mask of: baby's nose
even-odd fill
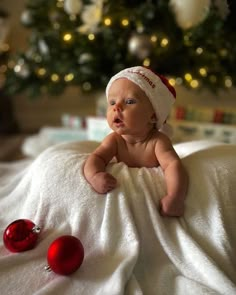
[[[122,110],[122,106],[119,104],[115,104],[113,109],[114,111],[121,112]]]

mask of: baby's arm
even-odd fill
[[[164,172],[165,178],[166,179],[167,193],[160,201],[160,208],[162,216],[174,216],[178,217],[183,215],[184,211],[184,202],[186,197],[188,185],[188,176],[185,169],[182,164],[180,159],[176,153],[172,145],[170,140],[164,135],[163,137],[162,134],[160,139],[156,145],[156,154],[159,162]]]
[[[102,194],[106,193],[116,187],[116,179],[110,174],[105,171],[107,165],[110,161],[116,154],[116,141],[115,134],[112,133],[107,136],[100,145],[87,159],[84,166],[84,174],[87,181],[91,184],[95,191]]]

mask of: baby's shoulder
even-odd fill
[[[121,139],[122,139],[120,135],[119,136],[116,132],[112,132],[110,133],[103,139],[103,143],[109,145],[118,145],[120,143]]]
[[[153,139],[157,142],[168,141],[170,140],[168,136],[160,131],[156,130],[155,131],[153,134]]]
[[[165,134],[157,130],[154,135],[153,140],[154,138],[155,146],[157,147],[168,148],[172,147],[172,143],[169,137]]]

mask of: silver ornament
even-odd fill
[[[14,68],[14,70],[17,76],[22,78],[26,78],[29,77],[30,72],[28,66],[26,64],[22,64],[22,65],[17,64]]]
[[[49,48],[46,42],[44,41],[46,40],[40,39],[38,43],[39,50],[41,54],[46,55],[50,54],[49,53]]]
[[[145,34],[136,34],[132,35],[128,42],[128,48],[130,53],[135,56],[142,60],[150,55],[152,48],[152,44],[149,36]]]

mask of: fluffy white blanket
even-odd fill
[[[236,183],[235,179],[236,171],[236,146],[198,142],[180,144],[175,147],[189,173],[190,185],[186,203],[186,212],[183,218],[162,218],[157,209],[159,199],[164,195],[165,185],[163,174],[160,168],[129,168],[122,163],[111,163],[107,169],[118,179],[119,185],[116,189],[106,195],[100,195],[94,192],[84,178],[82,171],[83,163],[88,154],[94,147],[93,142],[87,143],[70,143],[58,145],[48,149],[33,161],[8,164],[0,164],[0,225],[2,234],[9,223],[20,218],[28,218],[41,227],[41,233],[36,247],[32,250],[20,253],[10,253],[0,240],[0,293],[4,295],[51,294],[116,295],[120,294],[133,295],[143,294],[148,295],[223,294],[232,295],[236,294]],[[45,272],[47,250],[52,241],[64,234],[76,235],[85,247],[85,258],[81,268],[68,277]]]

